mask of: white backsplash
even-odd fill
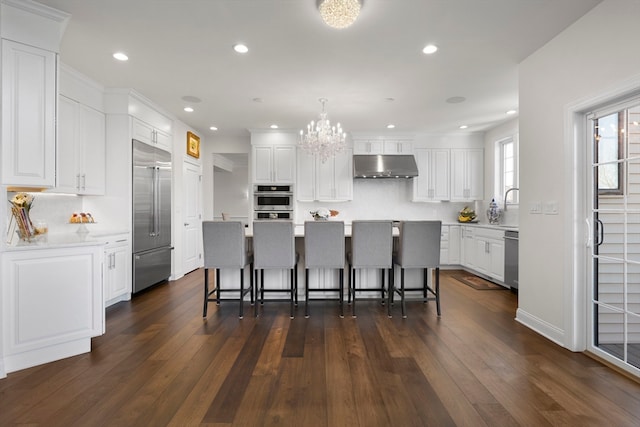
[[[32,193],[34,197],[34,201],[30,213],[30,217],[33,223],[37,221],[46,221],[50,233],[66,233],[70,231],[75,232],[78,225],[69,224],[69,219],[73,212],[82,212],[82,197],[71,195],[65,195],[41,193]],[[9,192],[7,197],[11,198],[15,193]]]
[[[354,199],[348,202],[326,203],[321,202],[309,203],[297,202],[296,213],[295,223],[301,223],[312,218],[309,211],[322,207],[338,210],[340,212],[337,218],[346,222],[350,222],[355,219],[387,219],[398,220],[439,219],[445,222],[455,222],[459,211],[469,204],[468,203],[456,202],[421,202],[417,203],[411,202],[412,190],[412,181],[404,179],[355,179],[353,183],[354,187]]]

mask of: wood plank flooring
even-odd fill
[[[93,340],[93,352],[10,374],[0,382],[0,426],[383,426],[640,426],[640,385],[582,354],[569,352],[515,322],[516,296],[509,291],[478,291],[455,280],[446,271],[441,274],[442,317],[435,316],[435,303],[408,302],[408,319],[402,319],[397,305],[391,320],[377,301],[359,301],[358,318],[339,318],[337,302],[311,302],[311,318],[304,318],[304,307],[301,302],[295,319],[290,319],[288,303],[266,303],[258,320],[251,317],[252,308],[241,321],[237,316],[237,303],[210,304],[208,319],[202,320],[203,274],[201,270],[112,307],[107,312],[107,334]]]

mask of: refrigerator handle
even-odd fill
[[[159,181],[160,179],[160,175],[159,171],[160,169],[157,165],[155,168],[154,187],[155,185],[154,196],[154,235],[159,237],[160,233],[160,185]]]
[[[151,210],[152,217],[151,222],[152,223],[151,228],[150,236],[155,238],[157,229],[156,223],[157,209],[156,205],[157,205],[156,201],[157,197],[157,170],[155,166],[152,166],[152,182],[151,189],[152,193],[151,202],[152,203]]]

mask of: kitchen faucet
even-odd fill
[[[512,191],[517,190],[519,191],[519,188],[515,187],[511,187],[513,188],[509,188],[505,193],[504,198],[504,207],[503,211],[506,211],[507,209],[507,198],[508,194]]]

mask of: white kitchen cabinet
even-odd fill
[[[484,158],[483,149],[472,149],[451,149],[451,201],[460,201],[479,200],[483,199],[484,186],[483,183],[484,178],[483,167]]]
[[[419,172],[419,175],[413,179],[413,194],[412,201],[441,201],[450,199],[450,149],[415,148],[414,153]]]
[[[315,156],[303,151],[297,154],[297,174],[296,193],[298,201],[322,201],[326,202],[347,201],[353,199],[353,170],[352,149],[348,148],[323,162]]]
[[[103,249],[101,244],[71,247],[16,250],[2,253],[2,325],[4,337],[4,362],[7,373],[90,351],[91,347],[90,338],[104,333],[104,311],[101,273],[102,269]]]
[[[131,285],[131,251],[128,238],[125,236],[120,236],[108,240],[105,246],[103,266],[104,300],[105,307],[107,307],[121,301],[130,299],[132,290]]]
[[[147,144],[156,146],[164,150],[171,152],[172,150],[172,139],[170,134],[159,129],[147,123],[136,118],[134,118],[132,122],[132,133],[133,139],[141,141]]]
[[[397,140],[384,140],[383,145],[383,154],[397,154],[399,155],[404,154],[413,154],[413,141]]]
[[[440,252],[440,265],[450,265],[449,258],[449,226],[445,225],[442,225],[441,229]]]
[[[296,147],[292,145],[254,145],[252,149],[253,183],[276,183],[281,184],[294,183],[295,177]]]
[[[51,51],[3,39],[1,47],[2,55],[2,183],[8,185],[19,185],[41,187],[55,187],[56,137],[55,117],[56,113],[56,80],[57,54]]]
[[[384,154],[384,142],[381,140],[354,140],[353,144],[354,148],[353,153],[356,154]]]
[[[353,154],[388,154],[392,155],[407,154],[413,154],[413,142],[409,140],[383,139],[374,139],[370,140],[354,140],[353,145],[354,145]]]
[[[479,227],[466,226],[461,228],[463,229],[462,240],[463,266],[501,282],[504,281],[504,231],[494,229]]]
[[[61,95],[58,102],[58,141],[57,192],[87,195],[105,195],[105,137],[105,114],[92,108]]]
[[[448,265],[459,265],[461,262],[460,258],[461,254],[461,227],[457,225],[452,225],[448,227],[449,229],[449,234],[448,238],[449,242],[448,253]]]

